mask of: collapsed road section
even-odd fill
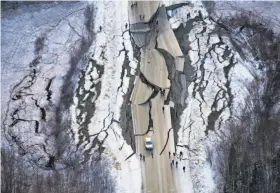
[[[130,2],[128,7],[129,13],[130,31],[136,45],[140,48],[141,52],[140,73],[136,79],[134,88],[131,97],[131,107],[136,146],[137,155],[141,154],[146,157],[145,162],[141,163],[142,177],[142,192],[176,192],[175,182],[173,177],[171,161],[169,158],[169,152],[175,152],[174,137],[170,113],[170,106],[168,96],[171,84],[169,77],[167,64],[161,51],[169,52],[174,58],[176,70],[183,71],[184,63],[183,55],[176,38],[167,18],[165,6],[160,2],[146,2]],[[149,151],[145,149],[145,137],[151,137],[153,141],[153,152]]]

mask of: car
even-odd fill
[[[147,150],[152,150],[153,148],[153,143],[151,138],[150,137],[146,137],[145,140],[145,146]]]

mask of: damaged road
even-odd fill
[[[145,13],[148,11],[143,9],[143,7],[153,7],[155,2],[138,2],[138,8],[134,8],[135,12],[141,14],[146,14],[145,22],[149,22],[144,26],[141,21],[138,26],[136,15],[130,13],[130,21],[133,21],[132,37],[136,39],[135,43],[140,47],[141,53],[140,72],[136,78],[135,86],[131,96],[131,107],[132,111],[133,127],[135,135],[136,151],[137,155],[141,154],[146,156],[145,163],[141,164],[142,176],[142,192],[157,192],[162,193],[177,192],[173,176],[172,168],[170,167],[169,152],[175,152],[174,135],[171,121],[170,106],[168,98],[170,87],[171,86],[168,65],[171,65],[178,70],[182,70],[182,63],[184,63],[184,58],[180,59],[183,55],[172,29],[167,18],[165,6],[158,4],[159,8],[152,13]],[[153,157],[150,151],[147,151],[145,147],[145,137],[151,137],[153,141]],[[171,64],[166,62],[162,51],[172,54],[174,63]],[[154,38],[149,38],[147,43],[147,35]],[[147,25],[150,28],[147,30]],[[144,29],[140,30],[142,26]]]

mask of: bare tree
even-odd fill
[[[12,149],[2,148],[1,151],[1,192],[6,193],[26,193],[28,192],[33,193],[58,192],[81,193],[87,192],[102,193],[111,193],[115,192],[115,183],[111,176],[109,163],[105,160],[93,159],[94,161],[83,164],[78,164],[68,168],[60,170],[43,170],[38,167],[31,167],[29,163],[21,156],[16,156]]]
[[[245,85],[250,94],[246,99],[246,104],[240,110],[242,114],[234,114],[232,119],[228,121],[227,129],[229,130],[228,138],[217,147],[217,152],[220,158],[218,161],[217,167],[224,182],[219,184],[221,192],[235,193],[236,192],[253,193],[257,192],[264,193],[279,192],[280,184],[280,123],[280,111],[279,107],[280,101],[280,59],[279,55],[280,37],[276,34],[264,23],[262,23],[260,18],[244,13],[233,16],[219,21],[228,29],[227,33],[236,43],[250,51],[260,65],[251,67],[252,70],[262,71],[261,76],[258,75],[254,81]],[[239,32],[246,36],[247,42],[240,41]]]

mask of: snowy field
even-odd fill
[[[247,62],[243,61],[230,43],[227,37],[220,37],[214,32],[215,24],[208,19],[208,14],[200,2],[192,2],[193,6],[184,6],[168,12],[173,29],[177,29],[181,23],[184,27],[192,22],[192,27],[188,36],[191,49],[189,53],[191,64],[195,69],[195,74],[193,80],[188,88],[187,108],[184,111],[181,117],[181,128],[179,131],[179,140],[177,151],[183,151],[185,158],[185,164],[189,166],[194,192],[219,192],[215,188],[215,182],[219,177],[212,168],[214,168],[215,159],[210,164],[207,150],[212,152],[212,148],[223,136],[225,131],[223,127],[233,112],[239,111],[239,105],[244,104],[244,99],[249,93],[244,90],[244,82],[248,82],[253,78],[247,69]],[[191,178],[181,176],[181,183],[188,181]],[[198,17],[202,17],[204,21],[198,21]],[[190,17],[186,16],[189,12]],[[188,146],[187,150],[184,146]]]
[[[97,10],[95,22],[96,41],[90,51],[91,59],[95,61],[99,66],[104,67],[104,73],[98,75],[98,71],[91,61],[86,69],[84,85],[79,88],[78,93],[81,94],[85,92],[89,95],[92,91],[96,93],[94,85],[101,81],[101,88],[99,96],[93,98],[91,102],[95,109],[94,115],[90,120],[87,131],[89,139],[80,141],[79,140],[84,132],[79,130],[80,128],[76,123],[76,118],[79,114],[79,109],[78,104],[80,100],[86,101],[87,98],[83,99],[75,97],[74,101],[75,103],[72,107],[72,116],[73,120],[72,129],[75,136],[76,143],[81,143],[84,152],[90,150],[90,154],[94,153],[97,147],[92,147],[93,141],[97,138],[106,149],[104,152],[104,156],[111,158],[114,164],[113,172],[118,182],[117,192],[139,192],[141,188],[140,164],[135,154],[127,161],[124,160],[133,153],[132,149],[124,140],[119,123],[120,119],[120,109],[123,102],[123,95],[127,92],[129,80],[128,71],[123,66],[124,60],[128,60],[132,75],[134,74],[134,69],[137,61],[133,56],[133,51],[128,30],[125,29],[125,26],[128,21],[127,2],[121,2],[96,2]],[[99,26],[103,26],[101,32]],[[79,105],[83,106],[83,102]],[[87,111],[84,116],[86,118]],[[124,73],[122,78],[121,73]]]
[[[2,130],[9,141],[17,141],[26,152],[30,153],[30,159],[37,160],[39,165],[44,164],[48,161],[49,154],[54,154],[53,146],[54,144],[53,138],[49,137],[54,125],[51,120],[53,120],[55,112],[54,108],[57,106],[60,100],[60,91],[62,87],[65,76],[70,66],[70,53],[78,47],[81,40],[80,34],[85,33],[84,24],[84,17],[83,13],[86,7],[86,3],[77,3],[73,4],[65,3],[57,4],[38,4],[30,7],[24,6],[9,14],[2,18],[1,55],[1,108]],[[83,21],[79,23],[75,21],[79,20]]]
[[[245,11],[247,12],[251,12],[252,14],[256,15],[260,18],[263,18],[269,22],[272,29],[279,33],[280,31],[280,2],[276,1],[225,1],[216,1],[214,7],[213,11],[219,16],[220,16],[224,17],[229,15],[229,14],[233,15],[237,13],[241,13]]]
[[[122,97],[128,90],[129,73],[133,75],[138,61],[133,58],[133,52],[129,34],[124,25],[128,22],[127,9],[127,2],[94,2],[94,27],[92,31],[95,36],[92,45],[86,53],[80,52],[80,46],[85,34],[89,36],[84,13],[87,7],[87,2],[74,3],[40,4],[21,8],[3,18],[2,25],[1,91],[2,98],[1,105],[2,130],[9,142],[15,141],[27,154],[29,159],[33,160],[40,166],[44,167],[49,161],[49,156],[56,154],[56,143],[52,133],[52,128],[58,120],[55,115],[60,113],[67,104],[63,102],[72,95],[68,90],[74,82],[77,89],[74,94],[74,103],[71,107],[71,112],[62,114],[61,120],[68,119],[64,116],[72,115],[71,130],[66,132],[72,133],[74,145],[79,145],[80,150],[85,153],[85,159],[94,154],[94,150],[106,148],[101,155],[106,159],[111,160],[112,174],[117,182],[117,192],[139,192],[141,183],[139,162],[134,154],[128,161],[124,160],[133,152],[131,147],[124,141],[119,124],[120,110],[123,101]],[[71,56],[78,53],[86,55],[80,55],[81,59],[76,68],[72,66]],[[124,60],[129,60],[130,73],[122,67]],[[88,116],[84,108],[86,104],[87,109],[95,108],[95,113]],[[2,146],[7,145],[3,139]],[[99,143],[93,143],[97,138]],[[54,167],[61,167],[59,163]],[[100,32],[100,25],[103,29]]]
[[[50,162],[50,157],[57,154],[57,147],[63,147],[63,144],[57,143],[55,138],[57,130],[64,128],[71,139],[71,144],[83,153],[85,161],[91,160],[91,156],[100,154],[102,158],[109,161],[112,174],[117,183],[117,193],[134,193],[141,192],[141,178],[140,163],[131,146],[125,141],[120,124],[121,109],[124,95],[128,92],[130,78],[136,74],[136,69],[139,62],[134,56],[130,34],[126,26],[128,19],[128,1],[98,1],[93,3],[92,25],[87,25],[89,21],[85,14],[87,9],[88,2],[39,4],[29,7],[24,6],[2,17],[1,56],[1,118],[2,140],[3,147],[7,146],[9,142],[15,144],[27,157],[39,166],[44,167]],[[228,38],[215,33],[215,24],[208,18],[208,14],[202,3],[194,0],[190,5],[184,5],[168,12],[170,24],[174,31],[182,27],[189,27],[188,39],[190,49],[188,55],[195,71],[188,89],[188,96],[185,102],[187,106],[180,118],[180,128],[178,136],[177,152],[183,151],[183,160],[180,164],[187,166],[186,172],[180,171],[174,173],[175,183],[179,192],[199,192],[203,193],[218,192],[215,183],[220,178],[215,171],[215,160],[209,161],[209,153],[227,131],[223,128],[232,114],[238,112],[248,94],[244,84],[251,81],[254,77],[249,73],[252,60],[244,62],[231,44]],[[254,8],[261,11],[264,16],[270,15],[274,28],[279,30],[279,2],[274,2],[271,7],[264,4]],[[237,5],[218,1],[215,8],[222,14]],[[167,6],[185,1],[163,1]],[[251,8],[253,4],[243,3],[244,9]],[[58,160],[56,167],[61,167],[62,163]],[[270,12],[278,13],[271,17]],[[63,120],[71,120],[70,124]]]
[[[4,117],[6,110],[8,101],[10,100],[10,93],[16,84],[18,84],[24,75],[29,75],[32,61],[39,55],[41,60],[37,71],[43,72],[40,78],[41,84],[47,84],[48,79],[55,78],[54,82],[61,82],[61,77],[65,74],[68,67],[69,57],[69,51],[75,44],[75,42],[79,40],[79,36],[75,31],[71,30],[70,24],[75,26],[77,32],[82,33],[82,27],[84,19],[82,14],[86,4],[84,3],[76,3],[75,6],[66,3],[57,5],[39,4],[31,10],[29,7],[24,7],[13,13],[8,14],[6,17],[2,17],[1,30],[1,47],[2,45],[1,54],[1,83],[2,104],[1,112]],[[35,40],[43,36],[45,45],[39,54],[35,53]],[[72,21],[78,19],[82,21],[80,25]],[[64,34],[64,37],[59,37],[58,34]],[[41,92],[39,90],[44,88],[33,88]],[[21,17],[15,17],[18,13]]]

